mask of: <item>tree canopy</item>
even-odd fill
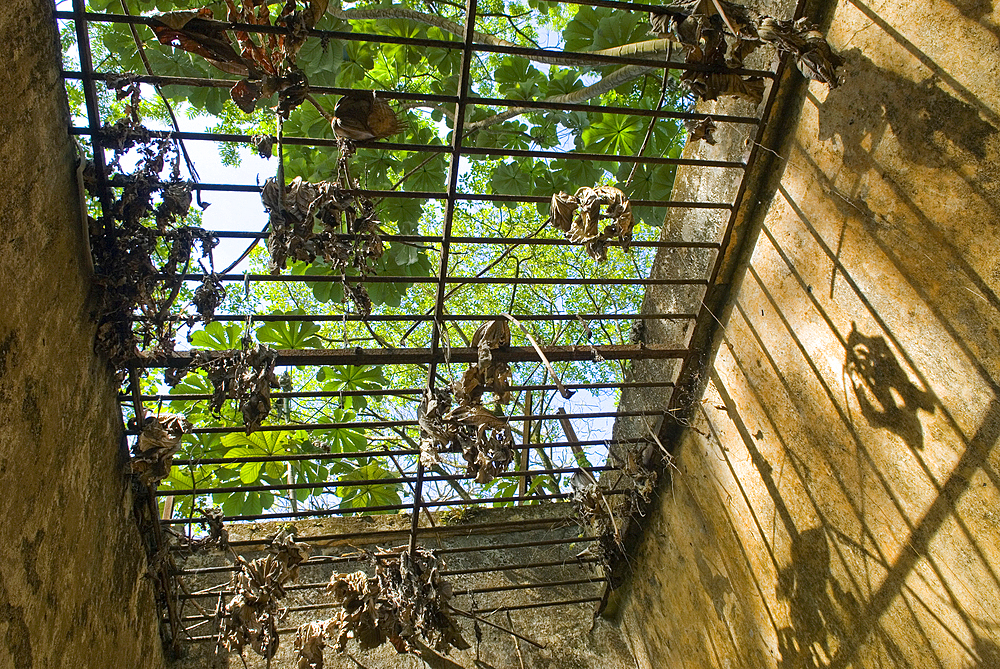
[[[595,110],[523,109],[475,101],[465,109],[463,146],[502,151],[464,156],[459,173],[459,193],[514,196],[508,200],[458,200],[451,235],[466,240],[450,243],[447,273],[470,280],[448,284],[441,334],[444,346],[471,346],[477,326],[502,314],[566,314],[561,320],[522,320],[532,338],[544,345],[628,344],[635,336],[632,319],[612,317],[638,313],[643,285],[562,281],[648,277],[651,248],[609,248],[603,263],[550,225],[550,197],[584,188],[618,187],[630,201],[669,201],[675,166],[634,162],[629,156],[678,158],[686,136],[679,120],[612,112],[599,107],[689,110],[694,99],[662,68],[484,51],[474,53],[470,67],[469,95],[486,99],[538,100],[594,106]],[[142,380],[144,393],[168,396],[156,409],[184,415],[194,428],[184,436],[178,459],[159,489],[197,492],[178,496],[172,513],[183,518],[205,503],[219,504],[227,516],[279,515],[292,509],[376,509],[400,504],[412,491],[396,480],[413,471],[420,438],[415,411],[429,371],[421,365],[288,367],[277,371],[278,393],[261,429],[246,434],[236,399],[208,400],[218,392],[207,366],[194,366],[178,379],[149,372]],[[374,198],[373,233],[388,240],[369,271],[292,259],[284,272],[305,281],[230,283],[212,319],[198,316],[197,284],[180,281],[174,290],[159,286],[161,304],[168,300],[177,347],[230,353],[258,343],[276,349],[418,347],[430,345],[433,323],[404,317],[434,313],[446,204],[438,197]],[[447,151],[417,151],[397,145],[449,146],[455,126],[455,104],[416,99],[393,102],[404,129],[391,139],[394,149],[366,143],[345,154],[329,124],[338,96],[315,92],[300,98],[280,122],[282,174],[284,183],[338,181],[345,163],[360,189],[444,194],[449,167]],[[278,134],[278,113],[294,86],[286,81],[283,91],[230,92],[230,85],[202,86],[180,82],[135,88],[126,76],[99,92],[104,121],[131,117],[152,128],[171,128],[171,114],[215,132],[257,138],[218,143],[233,180],[249,152],[271,148],[260,139]],[[670,41],[652,37],[646,14],[556,2],[491,0],[479,3],[475,39],[481,44],[667,59]],[[458,95],[461,49],[322,37],[298,44],[294,62],[314,91],[326,87],[433,96]],[[244,66],[226,68],[198,53],[161,43],[148,25],[91,22],[95,69],[103,73],[240,81]],[[464,32],[464,6],[447,0],[407,0],[403,2],[335,2],[312,19],[317,30],[459,43]],[[239,5],[201,0],[124,0],[88,0],[90,11],[149,16],[208,8],[220,20]],[[533,421],[531,465],[553,469],[578,463],[569,449],[545,449],[544,444],[566,440],[557,420]],[[562,383],[615,385],[626,378],[626,364],[610,361],[554,364]],[[486,481],[435,482],[428,497],[510,497],[518,491],[516,477]],[[516,390],[508,404],[490,409],[497,416],[552,414],[561,403],[556,392]],[[656,240],[665,209],[633,204],[637,240]],[[552,384],[541,363],[512,364],[511,386]],[[349,293],[351,275],[400,278],[364,284],[372,304],[367,318]],[[267,246],[258,243],[232,271],[265,274],[270,260]],[[565,491],[567,479],[552,474],[532,478],[528,494]],[[179,261],[163,240],[150,252],[154,270]],[[592,409],[608,411],[616,392],[609,388],[588,393]],[[443,364],[436,369],[443,387],[463,376],[465,364]],[[440,475],[463,471],[467,463],[453,453],[434,466]],[[72,81],[67,84],[74,115],[85,117],[82,88]],[[65,58],[73,61],[75,35],[69,26],[63,32]],[[202,214],[193,208],[177,221],[196,226]],[[512,344],[529,345],[527,334],[511,326]],[[508,422],[518,444],[522,442],[523,419]],[[619,160],[575,159],[575,153],[626,157]],[[245,207],[263,209],[257,195],[247,193]],[[520,241],[478,244],[473,237]],[[589,457],[599,457],[603,447],[588,444]],[[163,228],[151,219],[143,224],[153,231]],[[283,3],[271,3],[270,22]],[[584,314],[605,314],[613,318],[587,319]]]

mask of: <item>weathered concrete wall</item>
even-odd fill
[[[0,78],[0,290],[0,537],[0,666],[18,669],[70,667],[157,667],[163,664],[151,589],[144,577],[145,561],[132,511],[127,455],[121,448],[121,428],[112,373],[93,352],[94,327],[89,317],[88,297],[91,281],[83,260],[84,245],[65,98],[59,74],[59,49],[49,0],[13,0],[0,4],[0,42],[3,46],[5,74]]]
[[[921,2],[842,0],[825,3],[829,40],[846,61],[844,85],[834,91],[814,82],[785,118],[772,167],[771,190],[751,194],[762,202],[744,223],[761,228],[740,286],[735,284],[719,351],[706,369],[707,387],[693,414],[693,427],[677,446],[671,476],[639,548],[635,575],[619,608],[643,667],[1000,667],[1000,400],[1000,90],[1000,9],[989,1],[925,0]]]
[[[482,618],[527,637],[545,646],[539,648],[486,624],[481,624],[482,640],[478,647],[471,619],[455,616],[473,649],[447,655],[454,664],[433,665],[447,668],[515,669],[633,669],[636,664],[617,625],[595,616],[596,601],[537,608],[517,607],[546,602],[600,599],[603,591],[600,568],[575,557],[590,544],[577,542],[490,550],[492,546],[566,539],[572,541],[580,534],[569,503],[560,503],[497,509],[479,509],[469,520],[444,524],[438,515],[437,529],[425,527],[419,545],[437,551],[446,566],[445,576],[457,594],[451,604],[466,611],[480,609]],[[305,520],[294,523],[299,539],[312,547],[311,561],[301,566],[298,582],[293,584],[282,604],[290,610],[278,627],[291,631],[283,635],[272,668],[295,667],[293,630],[305,622],[332,618],[336,608],[323,586],[334,572],[374,571],[367,560],[330,561],[345,556],[358,556],[361,550],[385,550],[404,545],[411,521],[404,515],[378,515],[365,517]],[[197,607],[213,615],[218,603],[218,592],[229,583],[231,571],[212,571],[213,567],[229,567],[233,562],[230,554],[214,550],[188,555],[175,553],[178,566],[184,570],[209,570],[183,576],[187,591],[198,592],[213,588],[207,596],[187,600],[181,614],[195,637],[216,635],[216,621],[196,627],[202,617]],[[425,666],[416,656],[398,654],[389,644],[364,652],[352,640],[342,656],[328,644],[324,654],[326,669],[386,668],[419,669]],[[249,561],[261,556],[267,538],[282,529],[284,523],[260,523],[229,526],[233,548]],[[184,656],[173,669],[200,669],[211,665],[215,651],[215,640],[182,643]],[[522,521],[534,523],[531,530],[480,530],[480,526],[512,525]],[[249,667],[265,667],[265,662],[248,648],[245,655]],[[222,652],[223,666],[242,667],[240,659]],[[371,539],[342,539],[338,534],[371,532]],[[497,567],[543,563],[547,564],[530,569],[492,570]],[[567,581],[593,581],[546,587],[529,587]],[[478,570],[474,573],[447,575],[447,571]],[[398,532],[390,541],[384,533]]]

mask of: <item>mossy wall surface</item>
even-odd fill
[[[125,667],[162,668],[163,661],[150,581],[144,578],[146,562],[133,515],[127,452],[123,449],[115,380],[106,362],[93,353],[94,325],[89,313],[92,278],[88,269],[67,106],[60,76],[60,53],[50,0],[10,0],[0,4],[0,42],[3,46],[5,72],[0,79],[0,282],[0,634],[0,667],[23,669]]]

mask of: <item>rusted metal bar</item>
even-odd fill
[[[514,571],[525,569],[535,570],[545,568],[557,568],[580,567],[598,562],[596,557],[589,557],[581,558],[575,557],[570,560],[543,561],[520,564],[493,565],[486,567],[479,567],[449,570],[445,569],[439,573],[443,576],[468,576],[474,574],[486,572]]]
[[[469,576],[480,573],[493,572],[575,567],[579,568],[597,562],[596,556],[549,561],[542,561],[484,566],[449,570],[445,569],[440,571],[441,576]],[[235,566],[230,564],[213,567],[187,568],[174,571],[171,575],[184,576],[199,576],[230,573],[236,570]],[[330,560],[319,561],[314,557],[301,566],[306,567],[323,564],[330,564]],[[363,560],[362,556],[355,554],[340,562],[357,562]],[[404,538],[408,531],[403,531]]]
[[[366,318],[358,314],[247,314],[235,313],[213,315],[213,321],[228,322],[245,322],[248,318],[255,322],[344,322],[433,322],[433,316],[428,314],[391,315],[379,316],[373,315]],[[518,320],[540,322],[562,321],[641,320],[690,320],[696,318],[695,314],[677,313],[623,314],[585,314],[563,313],[517,315]],[[492,314],[482,314],[460,315],[450,314],[446,317],[449,321],[472,322],[493,320],[496,316]],[[174,318],[179,322],[186,319],[179,315]],[[272,393],[271,397],[277,397],[279,393]],[[147,319],[135,318],[139,322]]]
[[[600,597],[586,598],[541,602],[526,604],[475,609],[472,613],[477,614],[486,614],[503,611],[511,611],[562,606],[576,605],[581,604],[598,602],[602,601]]]
[[[528,389],[525,393],[524,400],[524,410],[526,415],[523,422],[522,443],[523,446],[520,458],[519,469],[521,473],[518,486],[518,497],[524,498],[527,492],[529,476],[527,472],[530,468],[530,446],[532,425],[530,417],[532,410],[532,390]],[[523,501],[518,504],[524,504]]]
[[[591,577],[589,578],[568,579],[553,581],[545,581],[481,588],[470,588],[453,591],[454,596],[467,596],[473,594],[504,592],[524,590],[585,585],[608,582],[606,577]],[[219,590],[211,592],[184,594],[178,596],[178,600],[204,599],[208,598],[217,599],[219,595],[228,596],[234,594],[232,590]],[[321,581],[312,583],[287,585],[283,587],[286,592],[299,592],[311,590],[322,590],[328,585],[329,581]],[[204,617],[191,616],[182,618],[183,621],[191,621],[204,619]],[[287,608],[288,612],[307,610],[299,608]]]
[[[691,165],[716,168],[726,168],[743,169],[746,164],[736,161],[725,161],[616,154],[600,154],[577,152],[567,152],[474,147],[464,147],[461,155],[473,155],[513,157],[527,157],[605,162],[632,163],[659,165]],[[229,143],[249,143],[252,136],[239,134],[160,131],[148,131],[151,137],[170,137],[187,140],[200,140]],[[409,144],[385,142],[372,143],[371,148],[422,153],[447,153],[448,147],[442,145],[426,144]],[[283,144],[316,147],[336,147],[336,141],[321,138],[283,137]],[[75,134],[95,134],[84,129],[75,128]],[[357,142],[358,148],[366,148],[367,142]]]
[[[265,521],[298,518],[317,518],[329,516],[338,516],[365,513],[396,512],[403,509],[412,510],[413,504],[407,504],[369,506],[360,508],[328,509],[278,513],[235,516],[225,516],[222,520],[228,522],[258,520]],[[487,504],[513,504],[521,500],[516,496],[482,498],[471,500],[440,500],[431,502],[425,501],[421,503],[423,507],[473,506]],[[540,501],[570,499],[571,493],[553,494],[535,496],[531,498]],[[199,524],[199,519],[194,518],[164,520],[163,524],[180,525]],[[605,495],[623,494],[623,491],[605,491]],[[587,541],[588,539],[582,538],[578,541]]]
[[[597,64],[638,65],[652,68],[702,72],[720,72],[747,76],[774,77],[774,73],[768,70],[757,70],[741,68],[723,68],[696,63],[679,62],[622,56],[614,56],[585,52],[558,51],[538,48],[486,44],[464,41],[404,37],[391,35],[333,31],[310,29],[307,35],[327,40],[357,41],[378,44],[394,44],[454,50],[464,49],[466,53],[477,52],[500,53],[530,58],[534,56],[570,62],[588,62]],[[216,20],[220,28],[248,33],[289,35],[292,29],[282,26],[251,24]],[[157,23],[155,17],[134,16],[87,12],[82,17],[85,21],[151,25]],[[56,18],[72,19],[78,18],[76,13],[56,11]]]
[[[421,364],[444,362],[444,354],[440,351],[434,353],[428,348],[358,349],[311,349],[279,350],[276,362],[279,366],[290,365],[299,366]],[[547,359],[554,362],[573,361],[593,361],[597,355],[606,360],[635,359],[679,359],[688,356],[688,349],[665,348],[627,344],[614,345],[576,346],[554,346],[542,347]],[[168,367],[187,367],[195,360],[192,351],[176,351],[169,355],[154,355],[139,361],[145,368]],[[539,362],[540,358],[532,347],[515,346],[495,350],[492,355],[495,360],[505,362]],[[451,363],[472,363],[478,361],[478,349],[467,347],[450,349],[450,359]],[[204,350],[209,359],[213,358],[216,352]]]
[[[396,456],[410,456],[419,455],[419,451],[415,449],[400,449],[396,450],[384,450],[362,451],[343,453],[327,453],[285,454],[270,456],[255,456],[220,458],[176,459],[172,460],[175,466],[228,464],[239,464],[251,462],[278,462],[312,460],[321,461],[343,459]],[[581,445],[610,445],[626,443],[645,443],[646,437],[609,440],[592,440],[580,442]],[[561,448],[570,446],[565,442],[548,442],[546,443],[533,443],[531,447],[542,447]]]
[[[287,491],[308,489],[313,490],[346,487],[359,487],[379,485],[413,484],[417,481],[416,477],[401,476],[381,479],[366,479],[332,480],[309,483],[288,483],[269,485],[245,485],[214,487],[203,487],[196,489],[178,489],[155,492],[158,497],[201,495],[242,492],[266,492]],[[462,474],[444,476],[440,475],[429,476],[424,474],[423,482],[436,482],[474,480],[476,475]],[[579,468],[568,467],[534,470],[527,472],[531,474],[573,474],[582,470]],[[497,473],[496,478],[510,478],[523,476],[521,471]],[[616,471],[620,468],[612,466],[588,468],[595,472]],[[580,447],[574,443],[575,449]]]
[[[685,120],[699,120],[710,119],[715,123],[727,123],[756,125],[759,121],[757,117],[720,114],[710,114],[695,112],[683,112],[578,103],[560,103],[541,100],[523,100],[469,96],[467,100],[468,104],[495,107],[546,109],[562,111],[581,111],[589,113],[622,114],[631,116]],[[176,85],[199,87],[231,88],[236,80],[193,77],[181,77],[131,74],[131,79],[137,82],[163,86]],[[411,102],[431,102],[439,104],[457,103],[458,96],[388,91],[381,91],[380,98]],[[310,86],[310,93],[314,95],[343,95],[351,92],[355,89],[336,87]],[[115,73],[93,73],[92,77],[99,81],[115,80],[122,75]],[[76,71],[62,71],[65,79],[82,79],[84,73]]]
[[[483,536],[489,534],[506,534],[540,532],[545,532],[579,524],[575,516],[556,516],[547,518],[533,518],[509,520],[502,522],[477,523],[467,522],[452,524],[439,524],[434,527],[422,527],[422,535],[428,538],[440,539],[461,536]],[[324,546],[336,542],[344,544],[372,545],[405,538],[408,534],[408,527],[395,530],[371,530],[366,528],[362,531],[319,534],[304,534],[299,536],[297,540]],[[265,547],[271,543],[269,538],[251,540],[231,541],[229,545],[236,550],[257,547]]]
[[[358,421],[319,423],[289,423],[266,425],[260,426],[257,431],[266,432],[304,430],[317,431],[334,430],[346,428],[351,429],[376,429],[402,427],[412,427],[417,425],[417,420],[381,421]],[[571,417],[591,419],[596,418],[614,418],[636,416],[662,416],[664,411],[650,410],[648,411],[616,412],[600,412],[569,414]],[[191,429],[190,434],[227,434],[245,431],[245,427],[237,425],[215,426]],[[559,414],[539,414],[530,416],[508,416],[507,420],[514,421],[526,419],[539,421],[548,420],[562,420]],[[134,434],[138,430],[132,430],[129,434]],[[393,455],[399,454],[393,451]]]
[[[602,577],[575,579],[547,582],[516,584],[483,588],[473,588],[454,591],[454,596],[468,596],[473,594],[507,592],[531,589],[538,589],[587,585],[607,582],[608,578]],[[339,608],[340,604],[333,602],[326,603],[292,606],[283,609],[287,613],[291,613],[324,610]],[[285,591],[321,590],[327,586],[327,582],[301,586],[284,586]],[[197,615],[180,617],[181,622],[186,623],[214,620],[215,616]],[[220,593],[206,593],[200,597],[217,598]],[[221,591],[222,596],[232,595],[233,591]],[[193,599],[194,597],[181,596],[180,599]]]
[[[565,238],[531,237],[458,237],[452,236],[452,243],[459,244],[482,245],[488,244],[507,245],[565,246],[579,246]],[[628,245],[632,248],[667,248],[716,250],[720,245],[716,242],[632,240]],[[395,235],[389,234],[380,236],[383,241],[395,241],[409,243],[434,244],[440,243],[440,236],[408,235]],[[267,239],[268,232],[228,231],[210,231],[211,234],[221,239]],[[609,246],[623,246],[622,242],[609,240]],[[673,205],[686,207],[692,203],[673,203]],[[508,200],[513,201],[534,202],[535,198],[520,200]],[[631,201],[634,206],[642,205],[642,201]],[[729,204],[712,208],[729,209]],[[337,235],[347,241],[351,238],[347,235]],[[657,202],[650,205],[656,206]]]
[[[372,276],[360,277],[347,276],[348,280],[363,284],[383,283],[434,284],[443,282],[447,284],[508,285],[554,285],[571,286],[575,285],[638,286],[665,285],[681,285],[704,286],[708,284],[707,279],[696,278],[646,279],[578,278],[543,277],[519,278],[515,277],[439,276]],[[220,274],[215,277],[225,283],[243,282],[258,283],[322,283],[339,282],[343,280],[340,275],[320,275]],[[204,281],[207,275],[191,273],[174,275],[160,274],[155,278],[162,280]]]
[[[399,389],[390,389],[342,391],[311,391],[289,392],[271,392],[272,399],[280,399],[284,398],[299,399],[364,396],[404,396],[419,395],[423,389],[415,388],[401,388]],[[634,388],[660,388],[671,387],[675,384],[671,381],[658,382],[593,383],[583,384],[564,384],[564,388],[571,390],[596,390]],[[179,394],[157,394],[143,395],[143,401],[183,401],[212,399],[212,394]],[[539,385],[510,385],[510,392],[518,392],[527,390],[540,391],[554,391],[558,389],[554,385],[537,384]]]

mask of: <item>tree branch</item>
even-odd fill
[[[542,102],[553,103],[566,103],[575,104],[606,93],[631,80],[650,72],[652,68],[635,65],[626,65],[611,73],[598,82],[579,90],[566,94],[553,96],[543,99]],[[494,116],[466,125],[469,131],[479,130],[531,111],[540,111],[536,108],[515,107]]]
[[[462,25],[441,17],[416,11],[408,8],[395,6],[381,9],[355,9],[339,10],[331,4],[326,12],[342,20],[366,20],[395,19],[410,20],[439,28],[444,31],[464,38],[465,29]],[[557,57],[548,57],[537,53],[527,57],[534,62],[564,66],[577,66],[589,64],[594,65],[593,61],[588,61],[585,55],[620,56],[655,55],[667,52],[667,46],[673,40],[660,38],[581,54],[581,59],[577,62]],[[493,46],[524,48],[522,46],[490,34],[474,31],[474,38],[477,42]]]

